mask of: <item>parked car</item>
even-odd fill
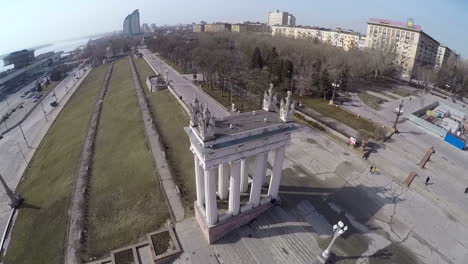
[[[50,103],[51,108],[52,107],[54,107],[58,106],[58,102],[56,101],[54,101]]]

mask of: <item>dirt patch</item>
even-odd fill
[[[172,242],[171,237],[169,231],[165,231],[151,236],[151,241],[152,241],[156,256],[159,256],[166,253],[166,252],[175,250],[176,249],[173,243]]]
[[[116,253],[114,254],[115,262],[117,264],[137,264],[134,262],[134,258],[132,249],[128,249]]]

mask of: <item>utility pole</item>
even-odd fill
[[[46,112],[44,108],[42,100],[41,99],[40,105],[41,103],[41,107],[44,115],[45,120],[48,121],[46,114]]]
[[[27,167],[29,167],[29,163],[26,158],[18,142],[16,142],[17,145],[21,154],[27,165]]]
[[[4,188],[8,197],[9,197],[10,201],[10,207],[13,208],[17,209],[20,207],[24,200],[25,199],[21,197],[21,195],[10,189],[4,180],[1,174],[0,175],[0,181]]]
[[[397,132],[398,134],[397,125],[399,118],[403,113],[402,109],[403,107],[403,100],[402,100],[398,108],[397,107],[395,111],[396,117],[395,121],[393,127],[393,128],[396,134]]]
[[[28,148],[30,148],[30,146],[27,140],[23,130],[21,126],[21,124],[19,124],[19,127],[23,137],[25,141]]]

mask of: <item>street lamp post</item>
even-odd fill
[[[16,143],[21,154],[27,165],[27,167],[29,167],[29,163],[26,158],[26,157],[23,152],[18,142],[16,142]]]
[[[166,75],[166,81],[167,85],[169,85],[168,72],[167,68],[165,71]]]
[[[396,134],[397,132],[398,134],[397,125],[398,121],[400,116],[403,114],[403,109],[402,111],[403,105],[403,99],[400,104],[395,110],[396,118],[394,123],[393,128]]]
[[[27,140],[23,130],[21,126],[21,124],[19,124],[19,127],[23,137],[25,141],[28,148],[30,148],[30,146]]]
[[[55,90],[54,89],[53,95],[55,98],[58,103],[58,98],[57,98]]]
[[[42,100],[40,102],[41,106],[44,116],[45,120],[48,121],[45,109],[44,108]]]
[[[344,225],[345,224],[341,221],[338,222],[338,223],[333,226],[333,237],[329,245],[326,249],[327,250],[323,251],[321,255],[323,262],[326,262],[328,259],[330,255],[330,251],[334,244],[337,238],[341,236],[343,234],[348,230],[348,227]]]
[[[336,82],[334,82],[332,83],[333,91],[333,92],[331,100],[329,102],[330,105],[334,104],[334,101],[336,89],[340,87],[340,84]]]

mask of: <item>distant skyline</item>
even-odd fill
[[[255,21],[266,22],[268,12],[277,9],[294,14],[298,25],[305,25],[336,28],[337,27],[355,30],[362,33],[366,32],[366,21],[372,17],[405,22],[407,18],[413,18],[416,24],[423,25],[421,29],[443,44],[461,54],[464,58],[468,58],[468,36],[464,31],[468,26],[468,18],[466,14],[468,7],[468,1],[460,0],[417,0],[409,1],[397,0],[391,1],[379,0],[335,1],[299,0],[295,1],[267,0],[248,1],[244,0],[231,1],[217,0],[174,0],[170,1],[154,0],[137,0],[127,1],[105,0],[74,0],[70,1],[56,0],[39,1],[35,0],[0,0],[0,8],[3,22],[0,26],[2,37],[0,44],[0,54],[61,40],[71,39],[101,33],[121,30],[124,17],[135,9],[139,9],[141,23],[153,23],[157,25],[186,24],[203,21],[212,22],[230,22]]]

